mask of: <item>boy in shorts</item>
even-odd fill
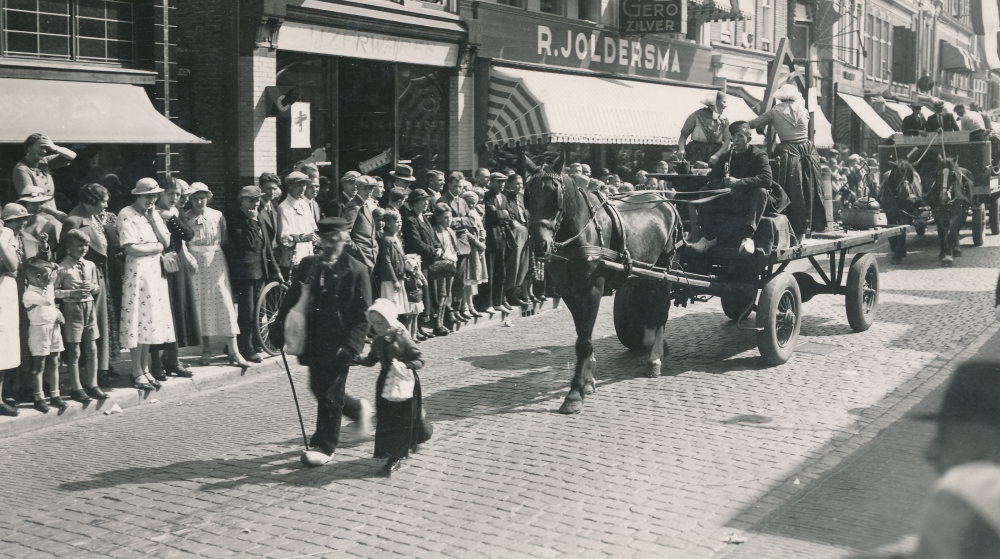
[[[65,322],[62,328],[63,341],[66,347],[67,370],[71,387],[70,398],[85,405],[93,398],[103,400],[108,397],[97,385],[97,340],[100,336],[97,324],[97,311],[94,297],[99,294],[99,279],[95,264],[84,259],[90,245],[90,237],[77,228],[66,233],[62,240],[68,255],[60,262],[55,288],[55,297],[61,301],[61,309]],[[86,371],[81,382],[80,365],[81,348],[86,360]]]
[[[68,406],[60,397],[58,372],[59,362],[59,355],[64,349],[59,325],[65,321],[55,302],[54,286],[59,266],[39,258],[33,258],[26,263],[26,276],[28,284],[22,298],[29,319],[28,344],[32,359],[32,368],[34,408],[43,413],[49,412],[49,406],[44,399],[43,386],[43,374],[50,387],[51,397],[50,404],[64,411]]]

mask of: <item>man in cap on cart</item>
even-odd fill
[[[760,222],[765,213],[778,213],[788,205],[787,197],[779,186],[772,181],[772,174],[767,154],[760,148],[750,145],[752,132],[747,122],[737,121],[728,126],[732,139],[732,147],[722,155],[708,175],[710,188],[729,188],[730,192],[707,204],[701,214],[703,238],[690,247],[697,252],[704,252],[716,245],[719,236],[732,236],[732,231],[727,235],[721,229],[723,221],[735,223],[742,220],[735,237],[739,240],[739,254],[746,256],[754,254],[756,248],[754,240]],[[726,219],[734,216],[738,219]]]

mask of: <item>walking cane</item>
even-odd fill
[[[285,353],[283,348],[280,350],[285,370],[289,380],[292,393],[298,417],[306,451],[310,450],[310,447],[307,436],[305,431],[303,418],[301,412],[300,406],[292,377]]]

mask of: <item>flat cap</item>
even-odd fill
[[[353,181],[357,179],[362,176],[359,172],[351,170],[346,172],[340,179],[339,182],[344,182]]]
[[[504,174],[500,172],[493,172],[490,176],[490,180],[502,180],[506,181],[508,177]]]
[[[258,198],[262,196],[262,192],[260,188],[254,185],[250,185],[242,188],[239,193],[238,198]]]
[[[286,176],[284,181],[285,185],[301,182],[309,182],[312,180],[305,174],[297,171],[293,171]]]

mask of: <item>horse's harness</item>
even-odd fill
[[[575,235],[561,242],[553,241],[548,257],[568,262],[583,261],[608,261],[623,264],[626,274],[631,275],[632,260],[628,247],[628,233],[623,223],[621,214],[617,207],[611,204],[611,198],[605,198],[599,193],[595,194],[600,202],[600,206],[596,206],[583,188],[574,185],[578,190],[587,207],[590,218]],[[557,211],[551,226],[553,239],[558,232],[564,216],[564,184],[561,178],[546,174],[540,180],[550,179],[555,183],[557,203]],[[567,245],[579,239],[590,224],[597,233],[598,245],[584,245],[567,248]],[[600,209],[605,210],[612,222],[611,240],[612,247],[605,247],[604,232],[598,217]],[[675,230],[680,233],[670,252],[674,252],[684,243],[681,219],[677,209],[671,204],[667,204],[675,216],[674,225]],[[538,223],[540,219],[532,219],[531,222]],[[668,235],[667,246],[670,246],[670,236]]]

